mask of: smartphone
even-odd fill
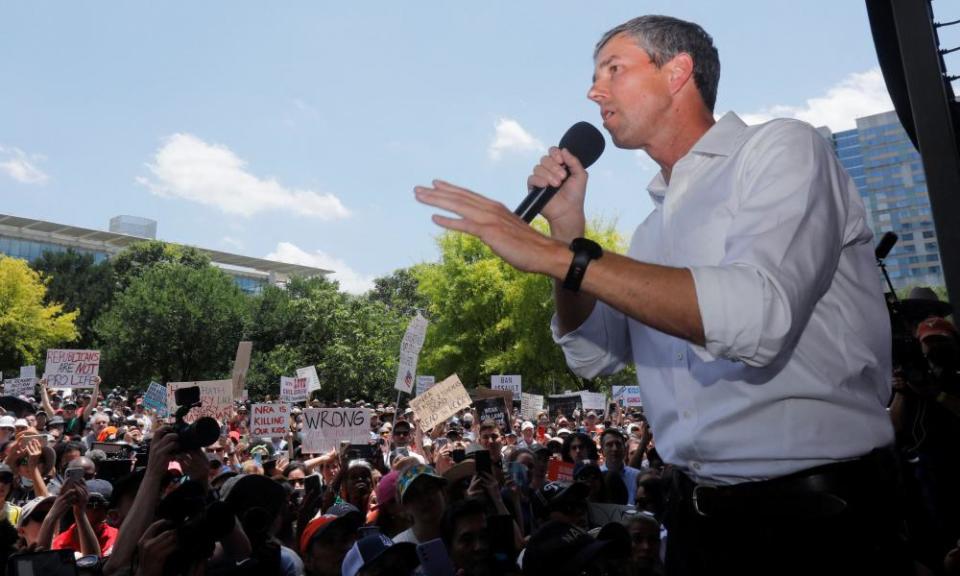
[[[25,435],[21,437],[23,444],[24,445],[31,440],[35,439],[39,441],[42,448],[47,446],[49,441],[48,435],[44,434],[38,434],[36,435]]]
[[[527,468],[524,464],[517,462],[512,462],[510,465],[510,474],[513,479],[515,484],[519,487],[527,487]]]
[[[68,549],[18,554],[9,557],[6,573],[11,576],[77,576],[78,572],[73,551]]]
[[[444,446],[448,443],[448,439],[444,437],[440,437],[442,438],[438,438],[433,441],[433,448],[434,450],[438,450]]]
[[[321,479],[320,475],[314,473],[306,476],[304,486],[306,492],[319,492],[321,489]]]
[[[487,450],[482,450],[474,453],[474,457],[476,464],[476,471],[477,475],[484,473],[492,473],[492,466],[490,454]]]
[[[76,483],[85,483],[85,470],[81,467],[76,467],[72,468],[67,468],[65,471],[65,475],[67,480],[72,480]]]
[[[424,543],[417,545],[417,555],[420,560],[422,573],[426,576],[454,576],[456,571],[452,561],[449,556],[442,539],[435,539]]]
[[[461,448],[462,449],[455,449],[451,451],[451,456],[454,462],[457,463],[463,462],[466,458],[465,450]]]

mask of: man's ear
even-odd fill
[[[668,72],[668,80],[671,92],[674,94],[678,93],[686,85],[693,80],[693,71],[694,65],[692,57],[685,52],[681,52],[664,65]]]

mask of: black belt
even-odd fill
[[[680,499],[684,507],[700,516],[721,517],[730,515],[751,516],[829,517],[839,514],[858,501],[870,500],[873,495],[880,495],[878,489],[892,485],[895,481],[895,470],[892,453],[886,449],[879,449],[857,459],[820,466],[789,475],[768,480],[728,485],[697,484],[687,475],[676,469],[672,470],[671,496]]]

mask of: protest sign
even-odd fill
[[[430,430],[439,423],[454,415],[458,411],[471,405],[470,397],[456,374],[453,374],[427,391],[423,395],[410,400],[409,405],[414,411],[415,416],[419,421],[421,430]]]
[[[36,378],[15,378],[13,379],[8,379],[3,381],[3,387],[4,395],[13,396],[33,396],[36,382]]]
[[[250,436],[255,437],[283,437],[289,432],[289,425],[290,409],[289,404],[282,403],[256,403],[251,406],[250,417]]]
[[[50,388],[95,388],[95,379],[98,373],[101,352],[97,350],[67,350],[55,349],[47,351],[45,371],[44,375]]]
[[[305,402],[308,397],[308,379],[297,377],[281,377],[281,389],[280,398],[281,402],[292,403]]]
[[[551,419],[554,419],[561,415],[569,418],[573,418],[573,412],[581,407],[582,401],[580,394],[574,393],[575,394],[553,395],[547,397],[548,414]]]
[[[544,397],[540,395],[521,393],[521,417],[525,420],[536,422],[538,415],[543,409],[544,401]]]
[[[614,522],[626,525],[630,519],[632,517],[639,513],[634,505],[603,504],[596,503],[588,503],[588,522],[590,526],[604,526],[609,523]]]
[[[311,454],[318,454],[339,448],[341,442],[348,442],[352,444],[367,444],[370,438],[369,415],[369,410],[365,408],[309,408],[303,411],[303,452]]]
[[[241,398],[245,389],[246,376],[249,368],[252,350],[252,342],[248,341],[240,341],[238,346],[232,373],[233,389],[233,398]]]
[[[642,400],[640,394],[640,386],[613,386],[612,389],[613,396],[612,401],[613,401],[624,407],[642,407]]]
[[[21,366],[20,369],[20,378],[36,378],[36,366]]]
[[[416,383],[416,395],[419,396],[426,392],[428,390],[435,385],[435,376],[417,376]]]
[[[167,390],[165,386],[156,382],[151,382],[143,398],[143,403],[144,407],[153,409],[162,417],[167,415]]]
[[[307,367],[297,369],[296,372],[297,377],[308,379],[308,393],[321,389],[321,384],[315,366],[312,365]]]
[[[419,354],[425,338],[428,322],[418,311],[408,326],[401,343],[400,358],[394,389],[410,394],[413,388]]]
[[[520,398],[522,392],[521,387],[521,375],[495,375],[491,377],[491,389],[498,390],[510,390],[515,398]]]
[[[175,391],[181,388],[196,386],[200,387],[200,400],[203,406],[189,410],[184,420],[188,422],[192,422],[201,417],[208,416],[215,418],[222,424],[229,418],[233,403],[233,380],[228,380],[167,383],[167,408],[169,414],[174,414],[178,407],[175,400]]]
[[[546,476],[548,480],[560,482],[574,482],[574,471],[575,465],[571,462],[565,462],[555,459],[551,459],[548,465],[548,468]]]
[[[603,411],[607,409],[606,400],[606,394],[586,391],[580,392],[583,410],[588,410]]]
[[[472,400],[487,398],[503,398],[507,407],[512,408],[513,394],[510,390],[492,390],[479,385],[478,387],[469,391],[469,394]]]
[[[489,419],[495,420],[503,433],[510,433],[512,430],[510,412],[503,397],[494,397],[474,400],[472,404],[477,413],[478,418],[480,422]]]

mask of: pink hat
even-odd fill
[[[377,505],[383,505],[396,499],[397,495],[397,485],[400,474],[398,470],[393,470],[381,477],[376,489]]]

